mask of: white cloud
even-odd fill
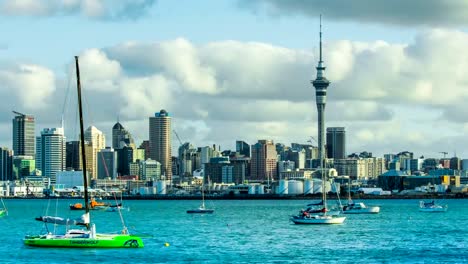
[[[0,0],[0,14],[11,16],[24,16],[43,17],[63,15],[81,15],[89,18],[102,19],[136,19],[145,15],[156,2],[155,0]]]
[[[0,92],[3,98],[9,98],[9,101],[6,101],[4,105],[12,104],[15,107],[28,110],[36,110],[47,106],[49,96],[55,91],[55,77],[52,71],[44,67],[31,64],[19,64],[15,65],[11,65],[0,69]]]

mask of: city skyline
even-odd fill
[[[243,140],[252,145],[260,139],[272,139],[276,143],[304,143],[317,134],[315,96],[309,81],[315,78],[318,56],[318,15],[323,14],[324,53],[330,85],[327,94],[327,127],[346,127],[347,153],[369,151],[376,156],[408,150],[420,155],[440,158],[442,151],[468,158],[468,141],[464,135],[468,130],[467,108],[463,100],[468,95],[464,48],[468,42],[467,19],[462,15],[468,8],[465,2],[412,1],[393,4],[394,12],[384,12],[389,4],[384,1],[358,1],[354,3],[356,12],[335,6],[346,5],[346,1],[310,1],[289,3],[282,1],[209,1],[176,3],[161,1],[123,1],[118,6],[105,1],[96,1],[96,6],[88,6],[85,1],[73,1],[66,5],[64,1],[0,1],[0,22],[8,28],[0,44],[0,91],[4,99],[0,118],[1,146],[12,148],[11,130],[12,110],[35,116],[36,136],[42,128],[59,127],[63,113],[67,139],[76,140],[73,106],[76,100],[72,93],[66,97],[67,90],[74,91],[74,74],[69,69],[74,55],[79,55],[82,66],[83,92],[87,97],[88,111],[87,126],[95,125],[110,139],[112,126],[119,120],[138,143],[148,138],[148,118],[163,108],[173,115],[172,125],[182,139],[198,146],[220,145],[224,149],[235,150],[235,140]]]

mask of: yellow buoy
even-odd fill
[[[167,242],[165,243],[164,244],[165,247],[169,247],[171,245]]]

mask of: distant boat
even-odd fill
[[[212,214],[214,211],[214,209],[208,209],[205,207],[204,194],[204,178],[203,181],[201,190],[202,198],[202,203],[199,208],[195,209],[187,210],[187,213],[190,214]]]
[[[348,204],[344,206],[342,210],[344,214],[376,214],[380,212],[380,207],[378,206],[366,206],[363,202],[355,203],[353,202],[351,198],[350,187],[350,181],[348,184]]]
[[[419,206],[419,211],[424,212],[446,212],[448,208],[448,206],[446,205],[437,204],[433,199],[431,202],[420,201]]]
[[[34,219],[43,222],[46,228],[45,231],[38,234],[25,236],[23,240],[25,245],[35,247],[64,248],[141,248],[144,246],[141,237],[134,235],[130,235],[122,219],[123,230],[119,233],[97,233],[95,224],[91,222],[90,215],[88,195],[88,176],[86,170],[83,170],[84,196],[85,213],[78,218],[73,219],[69,219],[53,216],[41,216]],[[81,96],[81,87],[80,83],[78,58],[76,55],[75,59],[77,79],[78,103],[79,110],[80,132],[81,151],[83,168],[87,168],[86,163],[86,156],[85,151],[82,107]],[[65,225],[64,232],[56,232],[56,225]],[[51,224],[55,225],[52,229],[47,226]],[[72,226],[77,226],[74,228],[69,228]]]
[[[112,205],[105,203],[101,202],[97,202],[94,198],[92,198],[90,203],[89,204],[89,209],[92,210],[103,210],[107,209],[107,208]],[[69,206],[70,210],[85,210],[85,207],[80,203],[76,203],[74,204],[70,204]]]

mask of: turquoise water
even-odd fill
[[[24,235],[38,233],[44,226],[33,218],[43,214],[49,206],[49,215],[58,215],[68,217],[79,216],[78,212],[69,210],[68,205],[75,201],[67,200],[5,200],[10,213],[7,217],[1,218],[3,245],[0,249],[0,263],[184,263],[399,263],[468,263],[468,200],[443,200],[450,207],[446,213],[424,213],[418,211],[418,200],[365,200],[366,204],[382,206],[380,215],[348,215],[344,224],[331,226],[295,225],[288,220],[290,215],[295,214],[308,203],[304,200],[238,200],[208,201],[207,206],[216,210],[213,215],[187,215],[185,210],[199,207],[199,201],[124,201],[124,205],[131,210],[122,212],[130,231],[153,235],[144,238],[145,247],[141,249],[56,249],[31,248],[24,246],[21,239]],[[93,212],[92,216],[99,232],[113,232],[121,229],[118,212]]]

